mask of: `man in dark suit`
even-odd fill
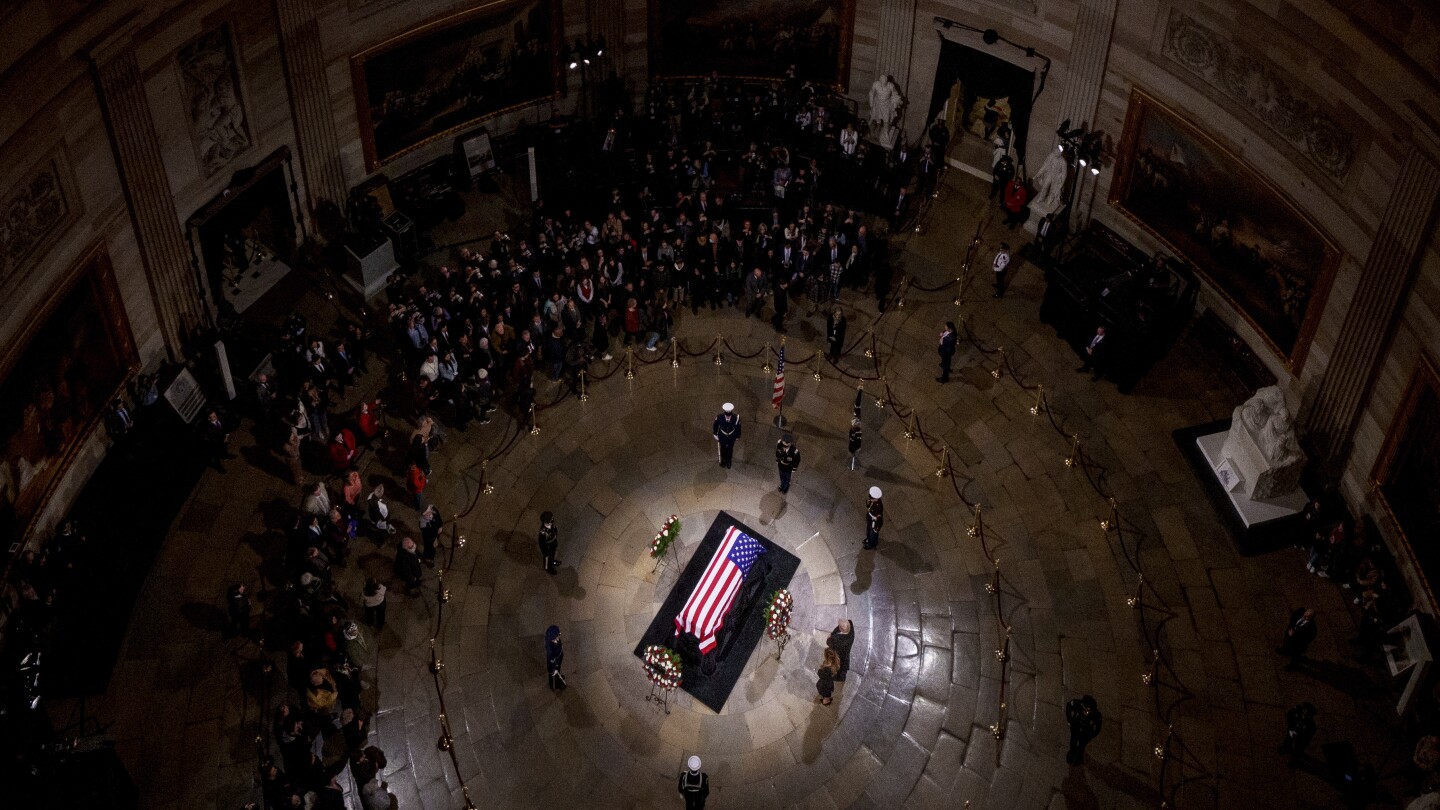
[[[1309,646],[1314,640],[1317,634],[1314,609],[1301,607],[1292,611],[1281,645],[1277,649],[1278,653],[1289,656],[1291,660],[1285,669],[1293,670],[1304,657]]]
[[[847,328],[847,321],[841,307],[835,306],[828,317],[826,333],[827,345],[827,358],[832,362],[838,362],[844,344]]]
[[[1104,326],[1098,326],[1095,334],[1085,348],[1085,356],[1084,363],[1076,369],[1077,373],[1093,370],[1092,380],[1098,381],[1108,370],[1109,346],[1106,336],[1106,330]]]
[[[908,186],[901,186],[898,190],[892,210],[891,221],[891,230],[898,232],[907,221],[911,204],[911,197]]]
[[[956,328],[953,322],[947,321],[939,339],[938,350],[941,373],[936,382],[945,383],[949,382],[952,360],[956,350]]]
[[[105,414],[104,423],[108,434],[112,440],[118,442],[134,428],[134,421],[128,410],[120,399],[116,399],[112,403],[111,409]]]
[[[201,426],[201,436],[206,448],[212,466],[221,473],[227,472],[221,461],[236,458],[227,450],[228,431],[215,410],[211,409],[207,413],[205,421]]]
[[[926,146],[917,164],[918,194],[922,197],[926,196],[933,192],[940,168],[937,159],[930,146]]]
[[[1083,765],[1084,748],[1101,732],[1102,717],[1095,699],[1089,695],[1070,700],[1066,707],[1066,718],[1071,730],[1069,749],[1067,753],[1067,763],[1074,765]]]

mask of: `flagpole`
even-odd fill
[[[773,422],[774,426],[782,430],[787,427],[787,422],[783,414],[784,389],[782,388],[779,393],[779,398],[775,403],[775,408],[777,413]],[[784,381],[778,376],[784,373],[784,362],[783,362],[785,342],[785,337],[782,333],[780,344],[780,361],[777,365],[777,380]]]

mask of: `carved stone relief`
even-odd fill
[[[251,144],[228,27],[223,26],[197,37],[177,50],[177,62],[181,78],[182,94],[199,163],[205,176],[210,177],[227,165]]]
[[[8,289],[9,281],[22,264],[50,243],[79,213],[79,206],[70,190],[68,167],[60,153],[49,158],[0,201],[0,290]]]
[[[1209,86],[1248,111],[1333,179],[1342,179],[1354,161],[1358,138],[1343,124],[1295,89],[1303,84],[1268,61],[1176,9],[1171,9],[1162,45],[1164,55]]]

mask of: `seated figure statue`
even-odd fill
[[[1253,500],[1264,500],[1287,494],[1297,487],[1306,458],[1297,441],[1293,424],[1281,389],[1276,386],[1267,386],[1236,408],[1232,416],[1232,425],[1222,450],[1223,457],[1230,460],[1244,478],[1244,490]]]

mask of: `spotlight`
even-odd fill
[[[1087,166],[1088,164],[1087,160],[1083,157],[1079,159],[1079,164],[1082,168]]]
[[[1064,149],[1064,145],[1062,144],[1058,144],[1057,147],[1057,151],[1059,151],[1063,153]]]
[[[1090,169],[1092,175],[1098,176],[1100,170],[1098,166],[1092,166]]]
[[[603,35],[598,37],[595,43],[595,56],[598,57],[603,55],[605,47],[605,39]]]

